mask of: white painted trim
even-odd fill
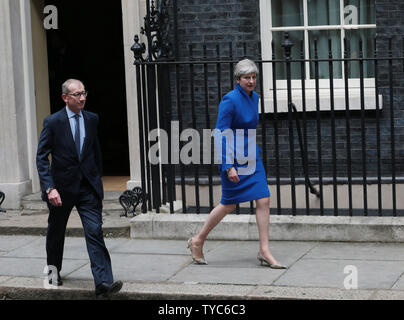
[[[272,38],[272,33],[270,27],[272,24],[272,19],[270,7],[270,1],[266,0],[260,0],[259,4],[260,8],[260,26],[261,40],[262,60],[272,60],[272,52],[271,48]],[[268,63],[264,63],[262,67],[263,71],[263,75],[269,75],[265,79],[263,76],[263,84],[261,84],[264,89],[265,94],[272,91],[272,64]],[[267,21],[267,23],[263,23],[263,21]]]
[[[364,91],[364,105],[366,110],[376,110],[376,98],[375,89],[366,89]],[[287,90],[277,90],[277,109],[278,113],[288,112],[288,107]],[[346,106],[345,91],[336,89],[334,92],[334,110],[337,111],[346,110]],[[361,110],[361,98],[359,89],[356,90],[350,89],[349,96],[349,110]],[[312,89],[306,89],[305,102],[306,100],[306,111],[310,112],[312,111],[316,111],[316,92]],[[331,111],[330,96],[330,90],[321,90],[319,95],[320,99],[320,111]],[[294,90],[292,94],[292,101],[295,105],[298,111],[303,111],[302,100],[302,95],[301,90]],[[265,98],[264,102],[265,108],[265,113],[273,113],[273,98],[271,97]],[[383,109],[383,99],[382,95],[378,95],[379,103],[379,108]]]
[[[272,51],[271,44],[273,31],[304,31],[305,35],[305,53],[307,58],[309,56],[308,33],[309,30],[340,30],[343,36],[346,30],[355,29],[377,28],[375,24],[357,25],[345,25],[341,13],[341,25],[316,26],[309,26],[307,19],[308,9],[306,0],[303,1],[304,19],[304,26],[278,27],[272,27],[271,0],[260,0],[259,4],[260,8],[260,20],[261,40],[262,60],[267,61],[272,61]],[[264,82],[262,85],[264,89],[265,112],[273,112],[273,96],[272,63],[263,63]],[[366,78],[364,81],[366,96],[365,109],[376,109],[375,78]],[[278,103],[278,112],[288,112],[285,97],[287,87],[286,80],[276,80]],[[359,79],[349,79],[350,97],[350,105],[352,110],[360,109],[360,104],[358,106],[358,101],[360,102],[360,95],[354,90],[360,87]],[[321,90],[320,99],[321,110],[330,110],[324,106],[329,106],[329,99],[330,95],[329,88],[329,79],[320,79],[319,86]],[[343,79],[334,79],[335,97],[336,98],[335,105],[342,106],[342,99],[337,97],[345,97],[339,93],[344,89],[345,84]],[[314,97],[310,89],[315,89],[315,80],[311,79],[305,81],[307,93],[306,98],[307,103],[312,104]],[[301,80],[292,80],[293,97],[301,95]],[[306,62],[306,79],[309,79],[310,73],[309,62]],[[380,108],[382,108],[382,96],[379,94]],[[341,49],[343,53],[344,48],[343,43]],[[344,6],[341,0],[340,5]],[[342,70],[344,76],[344,67]],[[295,102],[296,106],[300,104]]]
[[[351,29],[368,29],[372,28],[372,29],[376,28],[376,24],[370,24],[368,25],[345,25],[343,26],[339,25],[311,26],[300,26],[278,27],[270,27],[268,28],[272,31],[295,31],[314,30],[337,30],[346,29],[344,30]]]
[[[142,9],[144,6],[144,0],[122,0],[122,16],[124,45],[125,67],[127,106],[128,130],[130,166],[130,181],[127,182],[127,187],[132,187],[134,181],[141,181],[141,167],[140,160],[139,137],[138,107],[136,91],[137,86],[136,77],[136,72],[134,64],[134,57],[130,49],[134,42],[134,38],[135,34],[138,34],[140,38],[140,42],[144,42],[143,36],[139,34],[142,22]]]
[[[36,110],[35,91],[34,69],[33,62],[32,30],[31,25],[31,11],[30,0],[20,0],[21,27],[21,31],[23,67],[24,87],[26,120],[27,140],[29,175],[32,182],[32,192],[39,192],[40,190],[39,178],[37,173],[36,164],[36,154],[38,141],[37,132]]]

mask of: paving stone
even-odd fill
[[[398,243],[391,243],[387,244],[381,243],[343,243],[334,242],[330,243],[322,243],[318,245],[304,257],[308,259],[351,259],[378,260],[382,261],[391,260],[404,260],[404,244]]]
[[[401,274],[401,275],[394,285],[393,285],[392,289],[397,290],[404,290],[404,267],[403,269],[403,274]]]
[[[169,254],[190,255],[190,251],[187,247],[187,240],[164,240],[142,239],[127,239],[126,241],[114,246],[111,252],[118,253],[158,254],[162,254],[164,255]],[[208,252],[212,250],[218,246],[222,242],[212,241],[207,241],[204,249]],[[112,244],[116,239],[111,239]]]
[[[125,281],[165,281],[181,269],[185,265],[190,264],[190,258],[182,256],[169,256],[137,254],[119,254],[115,253],[110,255],[111,256],[114,279]],[[85,266],[68,275],[69,278],[82,279],[88,279],[91,274],[90,264]]]
[[[0,284],[2,284],[6,282],[12,278],[13,277],[5,276],[0,276]]]
[[[372,297],[373,300],[404,300],[404,291],[386,290],[377,290],[373,296]]]
[[[317,287],[340,288],[345,289],[344,282],[353,283],[347,281],[355,274],[350,271],[344,274],[346,266],[354,266],[357,271],[357,281],[358,289],[371,289],[375,288],[384,289],[390,289],[403,272],[403,268],[402,264],[392,261],[373,261],[351,260],[338,260],[302,259],[294,265],[277,280],[273,285],[288,286]]]
[[[181,271],[173,277],[169,279],[169,282],[198,283],[236,284],[241,285],[245,284],[256,285],[270,285],[285,271],[255,266],[250,268],[244,267],[245,268],[235,267],[231,268],[227,267],[202,266],[192,265]]]
[[[288,299],[318,299],[325,300],[323,299],[332,300],[367,300],[371,298],[374,294],[374,290],[352,290],[329,288],[309,288],[277,286],[260,286],[255,288],[255,290],[248,295],[253,298],[260,298],[267,297],[265,298]]]
[[[0,272],[4,275],[22,277],[29,277],[40,278],[44,276],[43,272],[46,265],[46,258],[22,258],[6,257],[2,256],[0,259]],[[69,273],[86,264],[89,263],[87,260],[80,260],[64,259],[61,274],[62,278],[65,274]]]
[[[217,296],[217,295],[244,298],[254,290],[255,286],[238,285],[198,284],[193,284],[183,283],[179,284],[173,283],[159,283],[155,284],[145,283],[124,283],[123,292],[135,292],[151,294],[158,292],[162,294],[175,295],[194,295]]]
[[[18,248],[20,248],[28,244],[34,243],[39,241],[39,238],[34,236],[0,236],[0,253],[3,252],[10,252]]]
[[[223,241],[215,248],[209,252],[205,253],[205,257],[208,261],[210,266],[227,266],[231,267],[235,265],[243,267],[253,267],[258,265],[261,263],[257,260],[257,256],[259,248],[259,241]],[[303,256],[317,244],[316,242],[270,241],[270,248],[273,255],[279,262],[287,266],[290,266]]]

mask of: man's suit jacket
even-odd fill
[[[80,160],[77,154],[73,137],[67,113],[66,107],[45,119],[38,146],[37,157],[37,166],[42,192],[42,200],[47,201],[46,189],[51,188],[56,188],[62,197],[62,201],[68,197],[73,197],[79,193],[80,187],[80,177],[84,176],[93,188],[100,199],[103,200],[103,187],[101,178],[102,174],[102,163],[99,143],[97,135],[98,115],[88,111],[82,110],[84,121],[86,134],[81,153]],[[52,157],[51,164],[48,157],[50,153]]]

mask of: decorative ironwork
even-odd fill
[[[148,45],[147,48],[147,56],[144,60],[143,55],[146,51],[146,47],[144,43],[139,44],[139,38],[137,34],[135,37],[135,43],[131,49],[134,53],[135,59],[135,64],[146,61],[150,62],[151,61],[173,58],[173,48],[169,38],[170,29],[169,16],[166,8],[169,4],[170,0],[152,0],[150,6],[150,1],[148,0],[146,1],[147,13],[144,19],[144,27],[141,28],[141,34],[146,36]]]
[[[135,58],[135,62],[134,64],[144,61],[143,56],[146,50],[146,47],[144,43],[139,44],[139,36],[137,35],[136,34],[134,38],[135,44],[131,47],[131,51],[133,51]]]
[[[1,206],[5,199],[5,195],[4,193],[0,191],[0,212],[4,212],[3,213],[7,211],[3,209],[2,210]]]
[[[136,208],[139,204],[143,202],[142,199],[142,188],[138,187],[136,187],[131,190],[127,190],[119,197],[119,201],[121,205],[124,209],[125,211],[121,216],[121,217],[126,216],[124,217],[128,217],[128,213],[129,213],[134,217],[141,213],[137,212],[136,213]]]
[[[289,33],[287,32],[285,32],[284,36],[284,40],[281,45],[282,48],[283,46],[285,53],[285,58],[286,60],[290,60],[291,58],[291,52],[292,48],[294,45],[294,43],[290,41],[289,37]]]

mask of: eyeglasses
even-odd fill
[[[84,96],[86,98],[88,94],[88,92],[87,91],[83,92],[80,92],[72,94],[66,94],[72,96],[76,98],[81,98],[79,97]]]

